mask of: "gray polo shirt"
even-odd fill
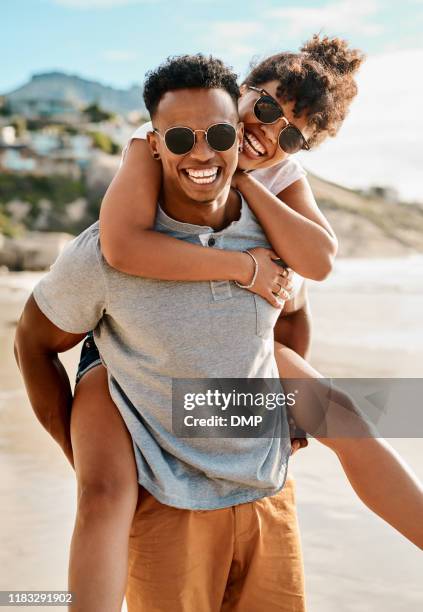
[[[227,281],[193,282],[151,280],[123,274],[108,265],[102,255],[99,242],[99,226],[98,221],[72,241],[34,290],[34,297],[40,309],[56,326],[70,333],[81,333],[94,329],[95,340],[108,371],[110,392],[132,436],[140,484],[161,502],[175,507],[195,509],[214,509],[238,504],[274,494],[283,487],[286,477],[290,446],[286,417],[282,412],[282,437],[266,438],[178,438],[172,432],[172,378],[279,378],[274,355],[273,328],[280,312],[262,298]],[[174,237],[208,247],[241,250],[258,246],[270,247],[263,231],[246,202],[242,200],[240,218],[218,233],[209,227],[179,222],[171,218],[159,207],[154,229]]]

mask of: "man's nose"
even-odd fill
[[[196,140],[193,148],[190,155],[194,159],[203,163],[208,161],[213,158],[215,153],[208,143],[205,134],[200,132],[196,132]]]

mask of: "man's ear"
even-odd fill
[[[247,91],[248,91],[247,86],[245,83],[240,86],[240,93],[242,97]]]
[[[243,141],[244,131],[244,124],[243,122],[239,122],[237,129],[237,136],[238,144],[238,148],[241,153],[242,150]]]
[[[158,141],[159,137],[155,132],[151,131],[147,133],[147,141],[149,145],[153,159],[159,160],[160,158],[160,153],[158,147]]]

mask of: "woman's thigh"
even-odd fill
[[[79,487],[102,487],[112,493],[121,491],[128,487],[137,489],[137,472],[132,441],[131,437],[121,416],[109,393],[107,372],[103,365],[97,365],[85,373],[76,386],[75,391],[71,417],[71,437],[75,466]]]
[[[373,427],[352,397],[334,384],[332,380],[324,377],[300,356],[290,349],[280,344],[275,341],[275,357],[285,393],[295,394],[295,402],[290,407],[290,412],[295,421],[296,425],[326,445],[335,450],[343,447],[347,440],[375,435]]]

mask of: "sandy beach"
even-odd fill
[[[40,273],[10,273],[0,275],[0,504],[2,511],[0,531],[0,590],[65,590],[67,580],[67,558],[75,511],[75,483],[73,473],[60,450],[39,425],[30,408],[13,356],[13,339],[15,323],[25,300]],[[423,608],[423,558],[420,551],[366,509],[348,484],[335,455],[315,441],[311,441],[308,448],[296,454],[291,463],[291,470],[296,479],[298,507],[304,554],[309,612],[413,612]],[[332,277],[323,283],[309,285],[314,320],[313,364],[325,374],[336,377],[423,377],[423,257],[406,259],[376,260],[339,260]],[[423,479],[423,445],[421,439],[394,439],[391,443]],[[63,356],[63,360],[73,381],[79,353],[78,347]]]

